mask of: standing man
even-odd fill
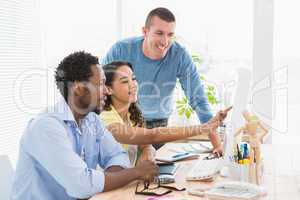
[[[171,101],[173,92],[176,84],[176,80],[179,79],[180,83],[192,107],[196,112],[201,122],[205,124],[212,116],[208,102],[199,75],[193,62],[187,50],[174,40],[175,36],[175,17],[172,12],[165,8],[156,8],[149,13],[146,20],[145,25],[142,30],[143,32],[143,37],[136,37],[120,41],[113,45],[101,63],[106,64],[118,60],[130,62],[133,66],[136,77],[139,84],[139,102],[147,128],[151,128],[161,126],[167,126],[169,117],[172,112],[172,105]],[[210,138],[216,152],[222,153],[221,143],[219,137],[215,132]],[[160,145],[154,147],[159,148]]]
[[[98,58],[84,52],[76,52],[63,59],[57,68],[55,74],[56,85],[63,97],[54,107],[48,109],[34,119],[30,121],[21,139],[19,156],[10,200],[65,200],[86,199],[100,192],[112,190],[116,188],[121,187],[130,182],[137,179],[148,181],[158,174],[158,167],[151,161],[142,161],[134,168],[128,168],[129,164],[128,156],[100,121],[98,115],[104,106],[107,92],[105,85],[105,75],[98,63]],[[97,165],[100,165],[105,171],[96,170]]]

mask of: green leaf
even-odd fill
[[[179,117],[180,116],[182,116],[185,111],[185,109],[182,109],[178,110]]]
[[[187,96],[183,97],[183,101],[184,103],[188,103],[187,97],[185,97]]]
[[[181,101],[176,101],[176,104],[179,105],[184,105],[185,103]]]
[[[214,86],[209,86],[208,84],[207,89],[213,91],[215,90]]]
[[[189,119],[191,115],[191,112],[185,112],[185,115],[187,119]]]
[[[202,60],[201,57],[198,55],[194,54],[190,57],[192,57],[192,61],[195,63],[197,63],[201,64],[203,62],[203,58]]]

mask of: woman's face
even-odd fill
[[[135,75],[134,76],[133,72],[129,66],[125,65],[120,67],[116,70],[116,71],[114,75],[114,79],[110,88],[108,85],[109,95],[110,93],[112,99],[119,102],[128,104],[133,103],[137,101],[137,92],[138,86]]]

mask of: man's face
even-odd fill
[[[146,48],[147,49],[143,49],[146,56],[156,59],[160,59],[164,57],[169,49],[174,39],[175,33],[174,35],[175,27],[175,22],[167,22],[163,20],[156,16],[155,16],[151,18],[151,23],[149,27],[143,27],[143,31]]]
[[[107,89],[105,85],[105,75],[102,69],[99,65],[92,65],[91,68],[93,74],[90,78],[88,82],[84,83],[85,87],[85,92],[81,96],[79,100],[79,101],[81,105],[84,109],[89,109],[86,111],[90,112],[92,111],[98,114],[102,111],[105,104],[106,97],[107,93]]]

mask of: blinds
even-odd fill
[[[19,141],[26,124],[32,114],[41,107],[42,103],[41,93],[42,85],[42,76],[38,72],[41,68],[41,45],[39,21],[38,12],[39,14],[39,6],[36,0],[0,0],[0,93],[1,97],[0,104],[0,154],[7,154],[15,167],[19,146]]]

